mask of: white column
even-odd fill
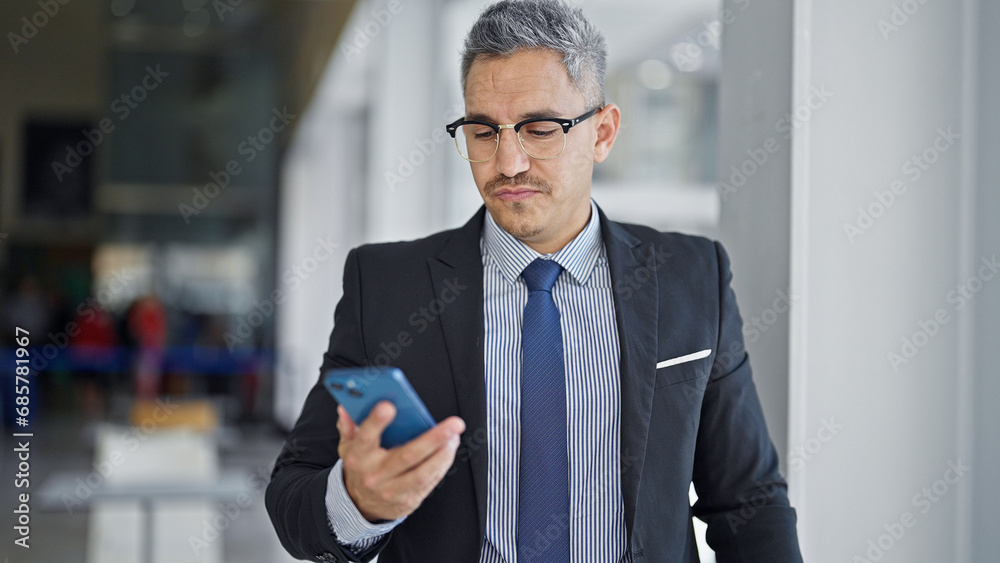
[[[438,3],[397,0],[370,0],[358,3],[330,59],[322,81],[303,116],[285,158],[282,177],[277,287],[285,293],[277,313],[277,362],[275,382],[275,415],[280,424],[289,428],[297,418],[309,389],[314,385],[333,324],[334,309],[341,296],[343,263],[349,250],[359,244],[421,237],[440,229],[443,212],[441,183],[436,176],[440,160],[451,157],[452,146],[442,140],[444,116],[433,94]],[[325,258],[312,272],[316,251]]]
[[[385,28],[382,51],[371,71],[372,85],[368,139],[368,174],[366,188],[366,240],[381,241],[420,238],[439,229],[442,215],[441,195],[443,191],[435,175],[441,159],[452,157],[450,139],[444,130],[444,118],[435,100],[433,87],[437,63],[436,38],[441,27],[438,2],[397,1],[398,10]],[[370,2],[373,8],[380,6],[380,2]]]
[[[962,155],[975,147],[968,130],[972,108],[963,105],[969,86],[966,62],[971,55],[964,12],[974,3],[860,2],[827,3],[798,0],[796,8],[792,106],[807,104],[816,85],[833,92],[831,101],[799,130],[793,139],[792,198],[792,289],[802,299],[791,320],[791,447],[801,461],[793,492],[802,512],[801,532],[805,558],[899,561],[967,561],[963,498],[972,484],[965,467],[973,464],[964,437],[969,430],[969,307],[957,304],[953,290],[975,266],[968,221],[973,188]]]
[[[283,427],[290,428],[298,417],[306,396],[319,377],[319,370],[333,325],[334,309],[342,294],[342,271],[347,252],[362,241],[364,221],[359,211],[364,208],[364,170],[358,163],[363,161],[365,153],[365,69],[371,38],[368,43],[355,35],[360,15],[355,11],[341,41],[332,54],[328,66],[308,108],[297,118],[298,126],[283,159],[279,211],[276,291],[282,292],[276,302],[276,362],[274,384],[275,419]]]

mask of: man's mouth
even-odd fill
[[[504,187],[497,190],[494,194],[494,196],[504,201],[522,201],[532,197],[539,192],[536,190],[524,187]]]

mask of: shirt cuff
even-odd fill
[[[338,460],[330,472],[325,500],[330,527],[340,544],[352,547],[359,547],[363,549],[377,542],[380,537],[393,530],[405,517],[399,519],[377,523],[371,523],[360,513],[346,490],[342,472],[342,460]]]

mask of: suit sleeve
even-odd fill
[[[292,556],[302,559],[327,562],[369,561],[386,545],[392,532],[384,536],[360,557],[338,542],[329,525],[326,497],[330,472],[338,460],[339,435],[336,428],[336,402],[318,380],[308,395],[300,415],[276,461],[265,495],[266,508],[282,545]],[[348,254],[344,269],[343,296],[336,307],[333,330],[320,374],[331,368],[364,365],[366,356],[361,331],[360,301],[361,291],[358,248]]]
[[[796,515],[787,498],[787,486],[778,469],[778,457],[767,431],[764,417],[755,388],[742,334],[742,322],[731,286],[731,275],[728,256],[720,243],[715,243],[718,262],[720,298],[719,335],[713,367],[705,391],[696,446],[693,480],[699,498],[693,508],[694,515],[707,523],[707,541],[716,552],[718,563],[799,563],[801,559],[796,532]]]

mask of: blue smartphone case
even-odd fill
[[[360,368],[340,368],[327,371],[324,376],[324,385],[338,403],[344,406],[356,424],[360,425],[379,401],[388,400],[396,406],[397,414],[390,424],[383,432],[381,438],[381,447],[390,448],[406,443],[437,424],[400,369],[393,367],[362,367]]]

